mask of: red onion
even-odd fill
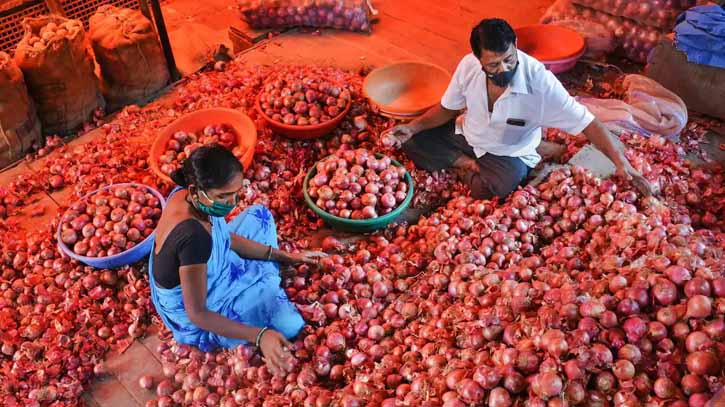
[[[697,351],[687,355],[686,364],[689,371],[695,374],[702,375],[717,375],[720,371],[720,362],[716,355],[709,351]]]
[[[563,389],[563,383],[560,377],[555,373],[549,372],[547,373],[540,373],[534,376],[532,383],[531,382],[532,389],[539,397],[546,399],[560,395]]]
[[[660,398],[664,399],[668,399],[674,397],[676,393],[677,389],[676,385],[669,378],[659,377],[654,383],[654,393]]]
[[[638,342],[647,332],[647,325],[644,320],[638,317],[633,317],[626,320],[623,324],[623,328],[630,342]]]
[[[620,380],[629,380],[633,378],[635,374],[635,368],[634,364],[630,361],[626,359],[620,359],[613,365],[612,371],[616,377]]]
[[[168,380],[163,380],[157,385],[156,389],[156,393],[159,397],[170,396],[174,391],[175,390],[173,384]]]
[[[682,377],[681,384],[683,391],[686,395],[691,395],[696,393],[700,393],[704,392],[708,390],[708,386],[706,381],[700,376],[693,374],[687,374]]]
[[[703,295],[693,295],[687,302],[687,312],[686,316],[692,318],[704,318],[709,316],[712,312],[712,301],[710,298]]]
[[[689,299],[696,295],[711,296],[711,290],[709,282],[705,279],[701,277],[694,277],[694,278],[686,282],[684,289],[685,294]]]
[[[154,380],[152,376],[150,375],[144,375],[139,378],[139,386],[145,389],[149,390],[153,388],[154,384]]]
[[[472,403],[479,403],[483,401],[485,394],[484,390],[474,381],[470,379],[465,379],[461,381],[458,387],[458,392],[462,399],[467,402]]]
[[[495,387],[497,388],[492,389],[488,397],[488,407],[508,407],[512,405],[512,400],[510,395],[506,389],[499,387]]]
[[[659,279],[652,289],[653,296],[658,302],[663,305],[670,305],[677,301],[678,297],[677,291],[677,287],[671,281],[664,279]]]

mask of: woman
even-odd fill
[[[315,252],[289,253],[277,249],[276,228],[271,214],[265,207],[257,205],[250,207],[227,224],[224,218],[236,206],[238,194],[243,185],[243,167],[230,151],[220,146],[211,145],[197,148],[184,163],[182,168],[172,174],[172,178],[179,186],[172,192],[158,224],[149,266],[152,299],[157,311],[177,342],[193,345],[205,351],[220,347],[229,348],[248,343],[257,345],[272,370],[287,369],[289,338],[295,337],[305,323],[280,286],[278,262],[314,264],[324,254]]]

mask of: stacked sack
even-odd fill
[[[46,133],[67,133],[73,130],[92,117],[94,111],[104,108],[105,104],[94,71],[94,63],[88,48],[82,23],[77,20],[71,20],[56,16],[44,16],[24,20],[25,35],[18,45],[14,56],[18,67],[22,70],[29,92],[36,104],[38,115]]]
[[[541,21],[543,23],[551,23],[562,20],[588,21],[603,26],[613,35],[616,47],[620,49],[626,57],[637,62],[646,62],[649,53],[664,36],[671,31],[678,15],[683,11],[695,4],[696,0],[641,0],[637,1],[623,0],[558,0],[545,14]]]
[[[7,166],[20,158],[35,144],[40,140],[41,128],[33,102],[28,94],[22,72],[11,57],[4,52],[0,52],[0,168]]]
[[[169,80],[169,74],[162,50],[151,22],[137,10],[104,5],[91,17],[89,34],[93,50],[101,71],[101,89],[112,111],[121,106],[146,100],[166,85]]]
[[[369,0],[238,0],[241,13],[244,19],[253,29],[280,29],[292,27],[331,28],[350,31],[371,32],[371,20],[376,13]]]

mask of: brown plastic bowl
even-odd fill
[[[522,27],[515,29],[518,41],[518,48],[528,54],[542,62],[556,62],[573,58],[582,54],[585,48],[585,41],[583,36],[576,31],[569,28],[558,25],[551,25],[537,24]]]
[[[244,153],[240,160],[246,170],[250,167],[254,154],[257,141],[257,131],[253,121],[245,114],[236,110],[224,108],[210,108],[192,112],[179,118],[164,128],[155,139],[149,154],[149,164],[153,172],[161,179],[173,184],[171,178],[160,170],[158,159],[165,149],[168,142],[176,132],[181,131],[200,133],[208,124],[224,124],[233,128],[237,137],[236,145],[243,149]]]
[[[259,115],[264,118],[270,128],[275,132],[283,135],[289,138],[300,140],[315,139],[326,135],[333,131],[341,122],[350,110],[352,104],[349,100],[347,105],[343,111],[335,117],[325,122],[314,125],[298,126],[300,125],[288,125],[284,123],[276,121],[264,113],[260,103],[261,91],[256,99],[255,108]]]
[[[396,63],[379,68],[370,73],[365,79],[363,85],[363,92],[368,99],[386,113],[396,116],[413,116],[420,115],[440,101],[450,81],[451,76],[449,72],[436,65],[423,62],[409,62]]]

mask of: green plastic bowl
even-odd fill
[[[389,213],[376,218],[357,220],[339,217],[330,214],[317,206],[307,192],[309,180],[316,175],[317,162],[308,173],[303,182],[303,192],[305,201],[310,208],[328,224],[335,229],[348,232],[365,233],[372,232],[385,227],[397,219],[410,204],[413,198],[414,192],[414,181],[407,170],[404,177],[408,184],[408,193],[405,200],[397,207]],[[391,159],[391,163],[396,166],[401,167],[404,165],[395,160]],[[384,156],[381,154],[375,154],[378,159]],[[328,157],[319,161],[324,161]]]

